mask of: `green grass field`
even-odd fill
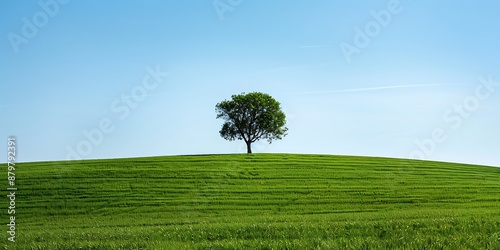
[[[16,199],[16,244],[7,241],[8,199],[4,194],[2,214],[4,245],[6,249],[429,249],[500,249],[500,168],[459,164],[383,158],[315,155],[269,154],[240,155],[181,156],[60,162],[18,163],[16,169],[17,186]],[[7,178],[3,178],[2,186],[7,187]]]

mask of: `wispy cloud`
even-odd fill
[[[291,94],[313,94],[332,93],[342,93],[355,92],[359,92],[374,91],[391,89],[406,88],[411,88],[428,87],[441,86],[454,85],[452,84],[414,84],[412,85],[397,85],[379,86],[375,87],[359,88],[344,89],[332,90],[310,91],[304,92],[300,92],[288,93]]]
[[[302,48],[328,48],[332,46],[329,45],[302,45],[298,47]]]
[[[269,68],[257,71],[259,73],[263,73],[274,72],[290,70],[292,68],[290,67],[276,67],[274,68]]]
[[[323,63],[309,64],[305,63],[307,64],[298,64],[283,66],[279,67],[275,67],[265,68],[254,72],[259,73],[276,72],[287,71],[296,70],[300,70],[318,68],[331,67],[332,63]]]
[[[380,86],[376,87],[360,88],[345,89],[339,90],[329,90],[324,92],[336,92],[340,93],[345,92],[358,92],[369,91],[384,90],[388,89],[407,88],[413,88],[424,87],[443,86],[447,84],[414,84],[412,85],[398,85]]]

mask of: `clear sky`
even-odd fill
[[[98,1],[56,0],[22,1],[0,1],[0,78],[1,152],[7,152],[7,136],[17,136],[19,161],[63,160],[69,158],[107,158],[164,155],[245,153],[245,143],[224,141],[218,134],[222,121],[215,119],[215,104],[235,94],[256,91],[268,93],[280,101],[287,116],[289,135],[281,141],[254,144],[254,152],[276,152],[382,156],[473,163],[500,166],[500,48],[500,2],[495,0],[468,1],[394,0],[347,1],[319,0],[314,1],[282,0]]]

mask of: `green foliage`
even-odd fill
[[[125,159],[24,163],[17,163],[16,173],[18,190],[16,204],[17,244],[8,243],[6,233],[2,243],[6,249],[500,249],[500,168],[447,163],[381,158],[315,155],[269,154],[242,155],[177,156]],[[7,214],[1,219],[7,224]],[[2,184],[7,185],[5,177]]]
[[[280,103],[270,96],[270,95],[258,92],[254,92],[246,94],[233,95],[231,100],[224,100],[216,105],[217,118],[223,118],[225,122],[219,132],[222,138],[231,141],[236,140],[244,140],[248,147],[248,153],[251,153],[251,143],[261,139],[265,139],[270,143],[274,140],[281,139],[285,136],[288,129],[285,127],[286,121],[286,116],[281,110]]]

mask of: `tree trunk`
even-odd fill
[[[252,152],[251,146],[251,142],[246,142],[247,146],[247,154],[251,154]]]

